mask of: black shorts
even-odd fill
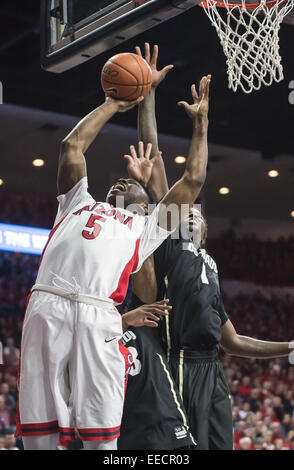
[[[164,354],[158,329],[146,327],[136,328],[131,327],[123,336],[121,342],[132,352],[134,363],[129,375],[120,434],[118,445],[118,450],[170,450],[196,446],[195,442],[190,434],[186,414],[178,392],[177,387],[173,380]]]
[[[230,392],[224,374],[222,365],[218,358],[218,351],[194,351],[186,350],[184,351],[170,351],[170,369],[176,382],[186,410],[191,432],[197,441],[197,446],[196,450],[233,450],[233,428]]]

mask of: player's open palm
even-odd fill
[[[133,145],[130,146],[130,154],[124,155],[124,156],[128,161],[128,173],[130,177],[135,179],[140,182],[145,186],[147,185],[150,179],[154,162],[162,154],[160,153],[151,159],[150,159],[152,147],[151,143],[147,143],[146,149],[144,149],[144,144],[141,140],[138,145],[138,153]]]
[[[144,326],[153,327],[157,327],[159,319],[160,319],[158,315],[168,315],[168,312],[172,307],[168,305],[169,298],[164,300],[156,302],[152,304],[147,304],[135,309],[128,312],[123,315],[124,322],[127,327],[130,326],[140,327]]]
[[[209,92],[211,77],[211,75],[207,75],[202,78],[199,85],[199,94],[197,93],[195,83],[191,87],[191,92],[193,100],[193,104],[188,104],[187,102],[183,101],[178,102],[178,105],[184,107],[189,117],[194,120],[198,117],[207,117],[209,108]]]
[[[163,68],[160,70],[157,69],[158,51],[158,45],[154,45],[152,54],[151,56],[150,45],[149,43],[145,43],[145,59],[146,61],[150,66],[152,73],[152,87],[155,88],[163,81],[167,74],[174,66],[172,65],[168,65]],[[137,45],[136,49],[136,53],[142,57],[141,49]]]

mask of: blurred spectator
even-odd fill
[[[6,450],[5,445],[5,439],[4,435],[0,435],[0,450]]]
[[[254,412],[255,413],[259,410],[260,406],[260,402],[259,397],[260,392],[258,388],[253,388],[255,389],[251,389],[251,391],[248,397],[248,402],[250,405],[250,410]]]
[[[16,445],[16,441],[14,435],[14,431],[7,431],[5,434],[5,448],[8,450],[19,450],[19,449]]]
[[[240,385],[238,390],[240,394],[244,397],[246,397],[249,395],[250,395],[252,388],[251,390],[250,383],[250,378],[246,376],[244,377],[243,377],[241,385]]]
[[[15,410],[16,408],[16,401],[13,395],[13,394],[10,393],[9,385],[6,383],[4,382],[0,384],[0,394],[4,396],[5,401],[5,405],[7,406],[9,410]]]
[[[18,348],[15,347],[14,342],[14,338],[9,337],[11,338],[7,338],[6,344],[6,348],[5,346],[3,352],[4,361],[6,365],[14,367],[14,368],[18,367],[19,357],[19,352]]]
[[[279,396],[275,396],[273,399],[273,408],[276,416],[279,421],[281,421],[283,420],[284,412],[282,405],[282,398]]]
[[[263,443],[264,450],[274,450],[274,446],[272,442],[272,432],[270,431],[265,431],[264,434],[264,445]]]
[[[282,439],[283,441],[283,436],[281,433],[281,424],[278,422],[272,422],[270,426],[272,433],[272,442],[274,442],[278,439]]]
[[[279,438],[275,440],[274,445],[274,450],[289,450],[289,448],[284,445],[284,443],[283,439]]]
[[[239,447],[238,450],[251,450],[252,448],[252,442],[251,438],[247,437],[243,437],[245,438],[240,439],[239,443]]]
[[[2,425],[2,427],[9,427],[10,425],[10,417],[9,410],[6,404],[5,403],[5,396],[2,394],[0,394],[0,421]]]
[[[254,450],[264,450],[264,438],[262,437],[257,437],[254,441]]]
[[[246,420],[246,418],[250,412],[251,409],[250,404],[249,402],[244,402],[242,408],[239,412],[240,417],[242,420]]]
[[[243,421],[241,420],[237,422],[237,429],[234,433],[234,442],[237,444],[239,444],[240,438],[241,440],[244,436],[245,438],[245,432],[244,432],[246,427],[246,423]]]
[[[292,424],[291,419],[291,415],[289,414],[285,414],[283,418],[283,421],[281,425],[281,429],[283,436],[287,436],[289,433],[291,429]]]

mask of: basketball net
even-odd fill
[[[263,84],[269,86],[273,81],[280,82],[283,78],[283,69],[279,52],[279,30],[282,21],[294,6],[294,0],[276,0],[272,1],[260,0],[260,3],[250,4],[243,0],[238,4],[233,4],[226,0],[221,1],[205,0],[201,4],[216,30],[227,58],[227,68],[229,87],[235,92],[239,86],[246,93],[250,93],[254,90],[259,90]]]

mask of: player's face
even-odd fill
[[[116,207],[121,207],[126,208],[132,204],[138,204],[144,207],[147,207],[148,201],[148,196],[142,185],[135,180],[130,178],[120,178],[110,189],[107,195],[106,201]]]
[[[193,235],[193,236],[199,245],[199,246],[204,244],[206,239],[206,234],[207,228],[206,221],[198,210],[194,208],[190,208],[189,215],[187,220],[189,225],[189,231],[194,234]]]

